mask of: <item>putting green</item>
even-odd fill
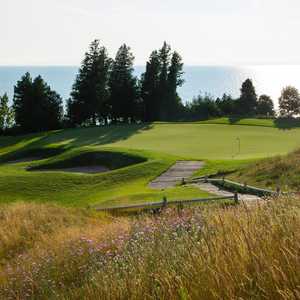
[[[230,125],[206,124],[154,124],[150,129],[139,132],[125,140],[121,140],[109,146],[113,146],[158,151],[185,157],[191,157],[201,159],[238,159],[261,158],[279,154],[284,154],[289,152],[300,146],[300,128],[286,130],[270,127],[252,126]]]

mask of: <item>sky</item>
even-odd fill
[[[136,65],[144,65],[152,50],[159,48],[165,40],[182,55],[186,65],[240,65],[263,64],[300,64],[300,40],[299,36],[300,20],[299,16],[300,0],[110,0],[1,0],[0,33],[1,42],[0,55],[0,65],[79,65],[91,40],[99,39],[113,57],[121,44],[126,43],[133,49]]]

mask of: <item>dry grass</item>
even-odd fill
[[[121,218],[117,219],[100,218],[81,211],[77,212],[50,206],[25,205],[23,204],[6,207],[1,214],[0,225],[0,243],[5,247],[1,254],[2,263],[0,271],[0,299],[244,299],[300,299],[300,204],[298,199],[276,199],[260,205],[234,207],[227,209],[185,209],[179,213],[175,210],[168,210],[160,215],[142,217],[138,219]]]
[[[273,188],[275,189],[277,186],[284,190],[300,191],[300,151],[299,149],[286,155],[269,158],[259,161],[256,163],[249,165],[230,176],[231,178],[240,182],[245,182],[258,186]]]

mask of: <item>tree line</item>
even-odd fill
[[[10,108],[7,94],[0,98],[0,131],[5,132],[25,133],[57,129],[65,127],[90,126],[104,124],[152,122],[156,121],[197,120],[223,116],[262,116],[275,117],[275,112],[272,99],[266,95],[257,96],[253,83],[249,78],[242,84],[240,97],[235,99],[225,93],[222,98],[215,99],[209,95],[199,95],[190,102],[184,103],[178,94],[177,89],[184,83],[182,58],[178,52],[172,50],[170,46],[165,41],[162,48],[152,52],[146,64],[146,71],[138,79],[134,74],[134,56],[129,46],[125,44],[120,47],[114,59],[110,58],[107,50],[98,40],[94,40],[85,54],[71,91],[70,97],[67,101],[64,110],[62,99],[58,93],[51,89],[40,75],[33,79],[28,72],[17,82],[14,88],[13,104]],[[300,114],[300,98],[298,90],[293,87],[285,87],[279,99],[280,116],[289,117]]]

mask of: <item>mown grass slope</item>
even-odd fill
[[[239,159],[260,158],[267,157],[272,155],[288,153],[299,146],[300,128],[283,129],[274,127],[260,126],[260,122],[270,122],[270,120],[251,119],[244,124],[248,124],[251,120],[251,126],[245,125],[239,125],[229,126],[225,124],[181,123],[157,123],[146,125],[131,125],[62,130],[62,131],[47,133],[33,136],[14,138],[1,138],[0,143],[1,147],[0,152],[2,155],[11,153],[14,151],[22,149],[46,147],[62,147],[66,149],[85,146],[100,147],[104,146],[122,148],[147,150],[180,156],[187,158],[210,159]],[[242,142],[239,153],[237,138]]]
[[[27,201],[52,202],[74,206],[84,206],[102,203],[109,204],[122,204],[143,201],[150,201],[161,200],[165,195],[171,199],[183,199],[209,196],[195,187],[177,187],[163,191],[151,190],[148,186],[149,182],[168,168],[177,160],[188,159],[207,161],[204,169],[199,171],[197,175],[201,175],[236,169],[258,159],[287,153],[297,148],[300,144],[300,128],[285,130],[280,128],[264,126],[258,126],[262,120],[255,120],[251,119],[251,126],[245,125],[209,124],[195,123],[162,123],[70,129],[17,137],[0,137],[0,202],[5,203],[22,200]],[[87,174],[76,174],[56,171],[50,172],[40,169],[53,168],[60,166],[72,166],[81,162],[90,163],[82,158],[85,153],[102,152],[119,153],[123,158],[117,163],[110,163],[111,172],[93,175]],[[35,157],[41,160],[31,162],[7,163],[25,157]],[[125,164],[124,159],[129,156],[139,158],[136,164]],[[41,170],[33,172],[26,170],[30,167]],[[105,158],[96,162],[105,164]],[[115,156],[111,154],[110,159]]]

